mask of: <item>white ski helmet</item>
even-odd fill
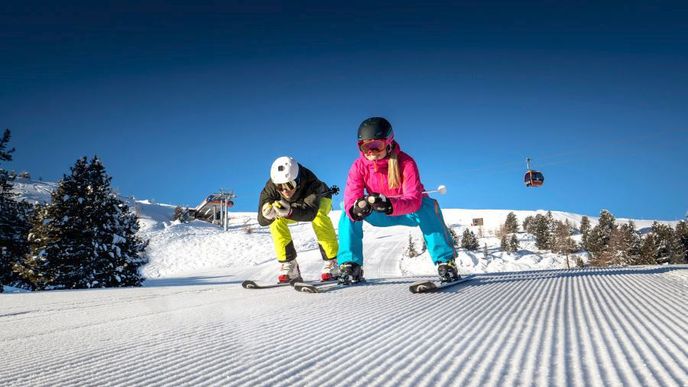
[[[271,168],[270,175],[271,179],[274,184],[283,184],[291,181],[295,181],[299,173],[299,169],[298,162],[294,159],[288,156],[284,156],[276,159],[273,163]]]

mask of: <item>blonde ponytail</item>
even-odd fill
[[[391,152],[388,158],[388,187],[395,189],[401,187],[401,179],[400,175],[398,157],[397,158],[398,152]]]

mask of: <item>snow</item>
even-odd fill
[[[31,203],[45,203],[50,202],[50,196],[56,187],[57,183],[49,182],[35,181],[30,179],[20,178],[19,177],[13,182],[15,191],[20,194],[21,198]]]
[[[445,209],[445,221],[460,235],[467,226],[478,235],[479,229],[470,225],[473,218],[484,218],[479,252],[459,252],[460,272],[477,274],[473,280],[438,293],[414,295],[407,290],[410,283],[436,274],[427,253],[415,258],[401,257],[410,235],[421,245],[420,230],[402,227],[376,228],[364,225],[365,285],[319,294],[299,294],[289,287],[247,291],[239,285],[245,278],[274,283],[277,265],[268,229],[257,225],[255,213],[232,213],[228,232],[204,222],[179,223],[171,220],[175,206],[128,200],[141,222],[140,236],[151,241],[147,249],[150,262],[143,270],[148,279],[142,288],[107,289],[26,293],[16,291],[0,294],[0,356],[4,361],[0,376],[2,386],[53,385],[387,385],[391,386],[458,385],[688,385],[688,265],[565,270],[565,257],[537,250],[528,234],[518,234],[521,250],[511,255],[499,251],[499,239],[494,235],[510,210]],[[317,279],[322,261],[310,223],[290,225],[304,278]],[[581,215],[553,211],[554,218],[579,223]],[[536,211],[514,211],[520,221]],[[653,221],[635,220],[637,228],[649,227]],[[336,227],[340,211],[330,213]],[[482,245],[488,244],[488,260],[482,254]]]

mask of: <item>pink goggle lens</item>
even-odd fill
[[[365,140],[359,142],[359,149],[365,153],[378,153],[385,149],[387,145],[386,141],[378,139],[374,139],[372,140]]]

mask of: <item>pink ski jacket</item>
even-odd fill
[[[423,193],[424,187],[421,182],[417,166],[413,158],[401,151],[395,140],[392,152],[397,153],[399,162],[401,181],[401,187],[394,189],[389,188],[387,175],[388,171],[388,158],[371,161],[366,159],[363,153],[354,162],[349,171],[344,196],[344,200],[347,216],[353,220],[349,211],[357,199],[371,193],[380,193],[389,198],[393,208],[392,216],[396,216],[414,213],[420,209],[423,197],[428,195]]]

